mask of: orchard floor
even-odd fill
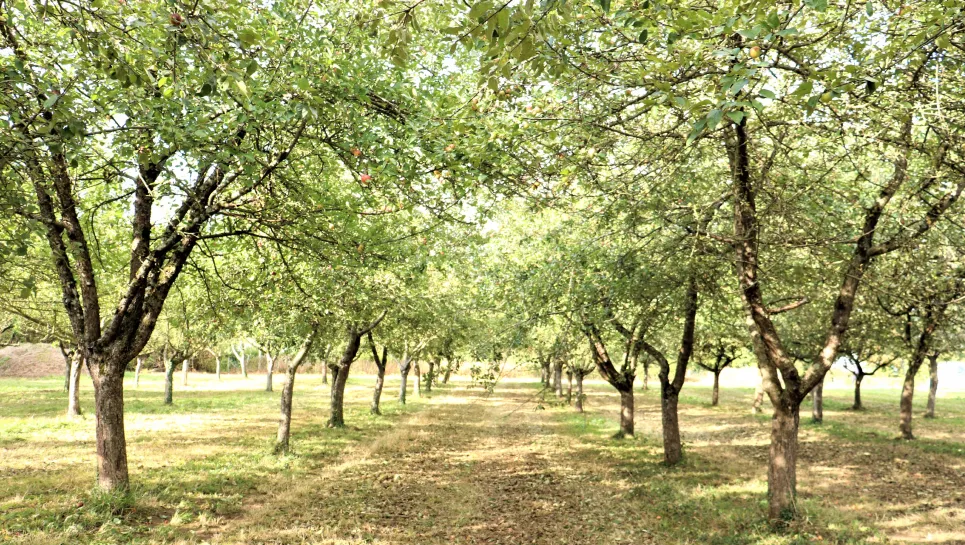
[[[618,397],[605,383],[589,384],[586,415],[541,394],[535,381],[502,381],[491,396],[459,380],[401,408],[395,400],[398,381],[389,380],[383,398],[384,417],[368,415],[372,377],[352,378],[347,396],[346,430],[325,429],[328,390],[314,374],[297,377],[292,455],[271,456],[281,378],[276,376],[276,393],[262,392],[264,378],[191,376],[187,388],[176,382],[174,406],[161,405],[161,376],[149,372],[135,391],[130,376],[126,391],[127,427],[133,492],[129,497],[109,497],[93,492],[93,418],[66,421],[61,379],[0,379],[0,543],[422,544],[630,544],[965,543],[965,392],[949,393],[939,398],[939,419],[919,418],[925,395],[917,393],[916,442],[895,441],[897,389],[866,390],[866,412],[849,412],[850,390],[827,388],[824,425],[802,425],[798,519],[783,530],[773,530],[764,522],[769,418],[749,414],[751,389],[724,389],[720,407],[710,407],[708,389],[687,384],[681,401],[681,422],[687,457],[678,468],[663,467],[657,390],[637,393],[637,438],[615,440]],[[84,385],[83,409],[93,411],[89,383]]]

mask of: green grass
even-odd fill
[[[143,373],[138,390],[134,390],[131,376],[124,395],[132,488],[128,495],[106,495],[94,489],[92,396],[87,381],[82,404],[85,417],[69,422],[63,415],[65,399],[61,379],[0,379],[0,446],[8,460],[0,462],[0,543],[153,543],[192,539],[199,524],[239,516],[243,503],[271,495],[274,491],[348,455],[351,451],[395,426],[407,414],[421,409],[425,403],[415,398],[405,408],[398,405],[390,388],[385,391],[381,417],[368,413],[370,379],[350,379],[345,418],[349,427],[337,431],[325,427],[328,411],[328,388],[321,386],[318,377],[299,377],[295,390],[291,453],[282,457],[271,454],[278,417],[279,376],[273,393],[263,391],[264,377],[253,377],[247,381],[228,375],[220,385],[209,376],[191,375],[187,391],[182,391],[178,375],[173,406],[163,405],[163,375]]]

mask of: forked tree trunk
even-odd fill
[[[167,359],[165,362],[165,381],[164,404],[169,405],[173,405],[173,376],[176,367],[173,359]]]
[[[136,364],[134,380],[134,386],[136,390],[139,385],[139,378],[142,367],[143,361],[143,357],[138,356],[136,360]]]
[[[346,333],[347,343],[337,366],[332,367],[333,372],[331,394],[331,415],[327,427],[336,428],[344,428],[344,392],[351,365],[356,358],[361,344],[361,338],[373,330],[385,316],[385,311],[377,319],[365,328],[360,329],[354,324],[349,326]]]
[[[929,392],[926,409],[924,416],[926,418],[935,418],[935,414],[936,398],[938,386],[938,353],[933,353],[929,355],[929,369],[930,373]]]
[[[852,410],[858,411],[863,410],[863,406],[861,398],[861,385],[864,377],[864,373],[859,373],[855,375],[854,396],[854,400]]]
[[[714,376],[712,398],[712,406],[718,406],[719,402],[719,384],[720,370],[714,372]]]
[[[634,400],[632,384],[629,389],[620,390],[621,403],[620,422],[620,430],[617,435],[620,437],[632,437],[634,434]]]
[[[563,394],[562,377],[562,369],[563,365],[561,361],[558,361],[553,364],[553,387],[557,398],[562,398]]]
[[[93,378],[95,399],[96,423],[95,429],[98,473],[98,484],[101,489],[110,491],[117,490],[128,490],[129,480],[124,422],[123,377],[125,365],[118,363],[104,365],[104,373],[99,373],[97,363],[88,362],[88,369]]]
[[[182,386],[187,386],[188,380],[189,359],[184,359],[182,363]]]
[[[80,406],[79,388],[82,371],[83,359],[79,350],[75,350],[71,355],[70,364],[70,371],[68,387],[68,404],[66,416],[69,418],[79,417],[82,413]]]
[[[817,423],[823,423],[823,380],[816,385],[812,391],[812,422]]]
[[[275,361],[275,356],[269,353],[266,353],[266,392],[273,392],[273,373]]]
[[[798,448],[799,412],[799,405],[789,400],[784,400],[775,407],[772,423],[768,478],[769,520],[789,520],[794,514],[796,499],[796,465]]]
[[[575,407],[578,412],[584,412],[584,405],[583,381],[584,375],[581,373],[576,373],[576,400]]]
[[[676,465],[682,458],[682,447],[679,427],[678,406],[679,393],[670,388],[664,387],[665,392],[661,397],[661,413],[664,451],[664,460],[666,465],[671,466]]]

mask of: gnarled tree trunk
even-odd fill
[[[338,365],[332,368],[333,372],[331,394],[331,413],[328,427],[335,428],[344,427],[344,392],[348,377],[350,368],[358,353],[361,343],[361,338],[371,332],[384,318],[387,312],[383,312],[376,320],[367,326],[360,329],[357,324],[349,324],[346,333],[346,345]]]
[[[128,490],[129,480],[124,423],[123,375],[125,365],[118,362],[111,362],[101,366],[88,360],[88,369],[91,374],[94,386],[96,421],[95,431],[97,458],[97,472],[99,488],[106,490]],[[98,367],[104,368],[102,373]]]
[[[768,495],[770,519],[775,520],[786,520],[793,517],[796,500],[796,464],[798,448],[799,412],[799,404],[791,400],[782,400],[775,408],[772,420],[771,440],[768,473]]]
[[[632,437],[634,434],[634,398],[632,386],[627,389],[619,390],[621,400],[620,417],[620,430],[617,436],[624,437]]]
[[[712,406],[718,406],[719,402],[719,383],[720,371],[718,370],[714,372],[713,388],[712,397]]]
[[[373,398],[370,410],[371,414],[380,415],[380,399],[384,384],[384,379],[387,362],[387,347],[383,346],[383,351],[380,357],[375,345],[371,331],[367,336],[374,361],[377,367],[377,374],[375,387],[373,393]]]
[[[664,449],[664,460],[667,465],[674,465],[680,462],[682,458],[682,446],[680,434],[678,410],[678,405],[679,393],[672,388],[661,396],[661,413],[662,429]]]

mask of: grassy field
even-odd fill
[[[315,375],[299,376],[295,397],[292,455],[277,457],[269,454],[276,429],[279,379],[274,393],[263,392],[264,376],[227,376],[220,382],[207,375],[193,374],[186,389],[176,382],[174,407],[163,406],[161,375],[146,373],[136,391],[130,382],[126,391],[127,427],[133,491],[128,497],[111,497],[94,492],[92,397],[88,382],[83,386],[85,419],[66,421],[62,379],[0,379],[0,543],[421,543],[663,543],[724,544],[876,543],[965,543],[965,394],[953,392],[940,396],[938,420],[915,419],[917,442],[896,441],[897,389],[883,388],[864,391],[866,412],[851,412],[849,389],[826,388],[825,423],[803,425],[799,484],[801,517],[785,530],[774,531],[764,521],[769,417],[750,415],[751,389],[724,388],[720,407],[709,406],[710,389],[687,384],[680,408],[686,460],[677,468],[662,466],[657,391],[638,392],[636,439],[614,440],[619,399],[605,383],[589,383],[586,415],[541,394],[537,383],[520,379],[502,382],[489,397],[459,381],[401,408],[394,400],[399,382],[390,379],[383,397],[383,417],[368,415],[372,377],[358,376],[349,383],[346,430],[326,430],[328,390]]]

